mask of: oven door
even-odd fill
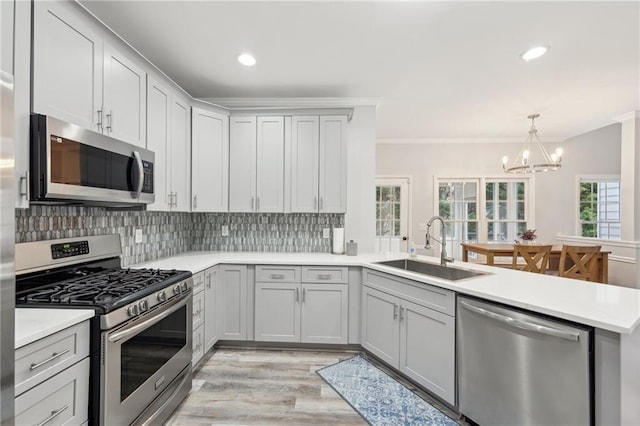
[[[186,367],[190,366],[192,354],[192,293],[190,291],[156,309],[125,325],[102,333],[103,365],[101,371],[101,397],[100,424],[130,424],[161,394]]]

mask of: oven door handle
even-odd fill
[[[165,307],[161,313],[156,314],[144,321],[137,324],[131,325],[123,329],[112,334],[108,338],[109,342],[114,343],[136,334],[140,331],[160,321],[181,308],[188,302],[189,297],[191,297],[191,292],[187,296],[177,299],[173,302]]]

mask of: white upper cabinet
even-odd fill
[[[96,29],[97,25],[91,21],[80,8],[70,2],[34,2],[33,70],[33,112],[50,115],[88,129],[104,133],[140,147],[146,146],[146,72],[130,59],[105,42]]]
[[[291,212],[310,213],[318,212],[319,147],[319,116],[293,116],[292,121],[291,168]]]
[[[319,146],[320,150],[319,161],[319,211],[326,213],[345,213],[347,208],[347,146],[346,133],[347,123],[346,116],[320,116],[320,141]]]
[[[234,212],[252,212],[256,211],[256,155],[257,150],[256,117],[230,117],[229,178],[229,211]]]
[[[229,141],[229,120],[227,116],[198,108],[193,108],[192,115],[192,212],[224,212],[228,211]]]
[[[277,117],[231,117],[230,154],[229,160],[230,168],[230,195],[229,212],[284,212],[284,119],[281,115]]]
[[[174,95],[171,104],[171,112],[172,116],[171,127],[170,151],[172,206],[172,211],[178,211],[187,212],[191,210],[191,108],[186,100],[181,97]]]
[[[346,213],[346,187],[347,159],[346,116],[293,116],[292,120],[291,143],[291,211],[305,213]]]
[[[170,132],[171,94],[168,88],[149,76],[148,82],[147,117],[147,149],[151,150],[155,153],[154,168],[154,184],[155,202],[147,206],[147,210],[166,211],[170,210],[172,203],[172,195],[170,189],[170,168],[168,150],[170,146]]]
[[[113,137],[141,147],[145,147],[146,137],[146,75],[145,71],[116,50],[105,43],[104,48],[104,78],[103,121],[104,133]]]
[[[33,77],[33,112],[47,114],[92,130],[101,132],[100,112],[102,108],[103,54],[103,42],[93,30],[91,25],[80,16],[77,10],[59,2],[34,2]]]

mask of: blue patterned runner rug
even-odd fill
[[[370,424],[376,426],[403,425],[458,425],[453,420],[379,369],[371,364],[360,356],[356,356],[347,360],[316,370],[321,377]]]

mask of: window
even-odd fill
[[[474,179],[437,179],[438,189],[437,214],[443,217],[446,223],[447,252],[452,254],[456,258],[461,258],[461,242],[512,242],[519,238],[520,234],[528,228],[531,221],[529,214],[529,180],[525,178],[508,179],[504,178],[476,178]],[[485,212],[479,216],[478,212]]]
[[[487,228],[487,241],[492,242],[500,242],[505,241],[512,242],[527,229],[527,225],[525,211],[525,183],[521,181],[487,181],[485,184],[485,193]]]
[[[579,235],[586,237],[590,237],[603,239],[620,240],[621,236],[620,207],[620,179],[617,177],[580,177],[579,182],[578,195]]]
[[[400,186],[376,186],[376,236],[381,237],[385,236],[390,237],[400,235]]]

